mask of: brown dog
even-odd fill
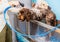
[[[39,9],[42,10],[37,12],[41,12],[42,14],[42,15],[39,13],[35,13],[38,11],[36,10],[36,12],[34,12],[35,10],[31,10],[26,8],[22,8],[19,12],[18,17],[18,19],[23,20],[21,21],[28,20],[26,21],[32,20],[36,20],[40,21],[44,18],[45,18],[46,24],[53,26],[56,26],[57,22],[56,24],[56,17],[54,13],[50,10],[50,8],[43,10],[45,9]],[[52,34],[51,32],[48,36],[48,38],[52,37],[50,36],[53,35],[54,31]],[[48,31],[48,30],[49,29],[45,30]],[[37,16],[37,14],[38,14],[38,15]]]
[[[32,20],[41,20],[39,18],[43,19],[44,18],[46,19],[46,24],[48,24],[52,26],[56,26],[56,17],[54,13],[49,9],[43,10],[45,9],[41,9],[41,11],[38,11],[38,9],[32,10],[25,8],[23,8],[19,11],[18,18],[19,19],[23,21],[26,19],[27,21]],[[44,17],[42,18],[40,17]],[[34,13],[34,11],[35,11],[35,12]],[[36,12],[37,12],[37,13],[36,14]],[[40,14],[40,12],[41,12],[41,13]],[[42,12],[42,15],[41,14]]]
[[[36,20],[40,21],[44,18],[45,18],[49,10],[50,9],[44,9],[40,8],[42,9],[32,8],[31,10],[27,8],[23,8],[19,11],[18,18],[19,19],[23,21],[25,20],[29,21],[30,20]]]

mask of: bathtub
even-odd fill
[[[18,14],[19,10],[17,12],[15,11],[16,9],[14,11],[14,7],[11,12],[11,8],[10,11],[9,9],[7,13],[9,14],[8,17],[9,15],[10,22],[13,27],[19,32],[25,35],[28,35],[28,38],[30,38],[36,41],[37,42],[59,42],[60,40],[60,31],[59,27],[56,31],[55,29],[54,31],[54,33],[50,38],[47,38],[47,37],[49,33],[47,35],[46,35],[42,37],[40,35],[41,33],[44,34],[43,32],[47,29],[52,30],[54,28],[56,28],[55,27],[48,25],[40,21],[32,20],[29,22],[25,22],[27,21],[21,22],[21,21],[17,19],[17,15],[15,14]],[[15,36],[12,37],[16,38],[16,35],[14,34]],[[46,38],[48,39],[50,40],[46,40]],[[51,32],[50,33],[52,33],[53,31]],[[18,7],[18,9],[19,9],[19,8]],[[25,36],[24,35],[24,37],[25,37]],[[15,40],[16,40],[16,39],[15,38]]]

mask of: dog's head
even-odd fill
[[[27,9],[23,8],[19,11],[18,15],[18,19],[24,21],[25,20],[25,16],[26,10]]]
[[[46,15],[46,23],[53,26],[56,26],[56,18],[55,14],[51,11]]]

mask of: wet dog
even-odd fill
[[[49,9],[49,7],[45,4],[43,3],[39,5],[37,5],[34,3],[31,5],[33,6],[32,9],[22,8],[20,11],[18,16],[20,20],[24,21],[25,20],[29,21],[30,20],[32,19],[33,21],[34,19],[40,21],[44,18],[45,18],[47,13]],[[21,11],[22,11],[22,12],[21,13]]]
[[[57,22],[56,24],[56,17],[54,13],[50,10],[50,8],[43,10],[45,9],[34,9],[36,8],[31,9],[31,10],[26,8],[22,8],[19,12],[18,17],[18,19],[24,21],[24,20],[28,21],[33,20],[41,21],[41,20],[45,19],[46,23],[47,24],[52,26],[56,26]],[[47,36],[48,38],[46,39],[48,39],[52,36],[50,35],[54,35],[52,34],[55,32],[51,33]],[[48,31],[50,29],[45,30]]]

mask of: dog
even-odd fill
[[[18,19],[24,21],[24,20],[28,21],[33,20],[41,21],[41,20],[45,19],[46,24],[53,26],[56,26],[57,22],[56,24],[56,17],[54,13],[49,9],[51,8],[45,9],[47,10],[42,9],[42,10],[34,8],[30,10],[31,9],[23,8],[19,11],[18,15]],[[48,38],[47,39],[51,37],[51,35],[55,34],[53,33],[55,32],[51,33],[47,36]],[[50,29],[45,30],[48,31]]]
[[[45,18],[46,15],[48,11],[48,9],[44,9],[40,8],[42,9],[34,8],[31,9],[25,8],[24,7],[19,11],[18,15],[18,19],[24,21],[25,20],[29,21],[30,20],[36,20],[40,21],[44,18]]]
[[[34,2],[32,5],[33,6],[32,9],[30,9],[24,8],[20,10],[18,18],[20,15],[20,20],[24,21],[25,20],[29,21],[30,20],[36,20],[41,21],[44,17],[45,19],[45,17],[47,13],[48,9],[47,10],[48,6],[46,4],[38,5],[37,6]],[[24,11],[24,13],[21,13],[21,11]],[[45,7],[46,7],[46,8],[45,9]]]

